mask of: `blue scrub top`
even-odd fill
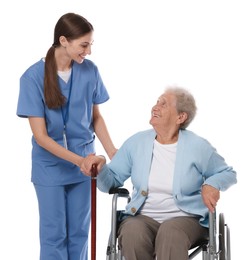
[[[91,61],[86,59],[80,64],[73,62],[72,71],[73,74],[71,95],[69,103],[68,119],[66,123],[66,132],[68,149],[82,156],[86,156],[91,153],[95,153],[94,141],[95,137],[92,119],[93,115],[93,105],[102,103],[108,100],[109,96],[100,75],[97,66]],[[20,79],[20,89],[17,110],[17,116],[26,118],[30,116],[45,118],[48,134],[52,138],[58,143],[63,146],[63,130],[64,124],[61,109],[50,109],[45,105],[44,92],[44,61],[42,59],[27,69]],[[48,186],[62,185],[84,181],[89,177],[83,175],[78,167],[71,163],[61,159],[55,156],[37,144],[33,136],[32,138],[32,181],[36,184]],[[67,98],[69,94],[71,79],[66,84],[59,76],[58,78],[60,87],[63,94]]]

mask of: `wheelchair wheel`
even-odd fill
[[[226,255],[226,243],[225,226],[225,222],[224,215],[225,214],[221,213],[219,215],[219,248],[220,252],[219,256],[219,260],[227,260]]]

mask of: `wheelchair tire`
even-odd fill
[[[225,214],[221,213],[219,215],[219,250],[220,248],[219,260],[227,260],[226,255],[226,242],[225,225],[225,220],[224,215]]]

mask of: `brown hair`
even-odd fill
[[[67,13],[60,17],[58,21],[55,26],[54,33],[54,41],[52,45],[49,49],[46,56],[45,61],[44,89],[45,102],[49,109],[53,109],[58,108],[64,104],[66,100],[59,87],[58,81],[57,68],[56,62],[54,54],[56,48],[60,46],[59,40],[60,36],[65,36],[69,40],[73,40],[93,31],[93,26],[83,17],[77,14],[73,13]]]

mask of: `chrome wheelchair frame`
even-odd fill
[[[224,214],[219,212],[219,221],[218,229],[217,231],[216,218],[216,212],[214,213],[209,212],[209,239],[203,242],[202,244],[196,245],[189,250],[188,260],[195,258],[199,253],[202,253],[202,260],[231,260],[230,239],[230,230],[228,226],[225,222]],[[117,206],[118,200],[120,198],[126,199],[128,204],[130,202],[131,198],[128,190],[124,188],[114,188],[109,191],[109,194],[113,194],[112,202],[111,223],[111,231],[109,237],[107,248],[106,256],[106,260],[124,260],[124,257],[122,256],[120,248],[118,246],[117,241],[118,215],[120,211]],[[217,240],[217,232],[218,234],[218,243]]]

